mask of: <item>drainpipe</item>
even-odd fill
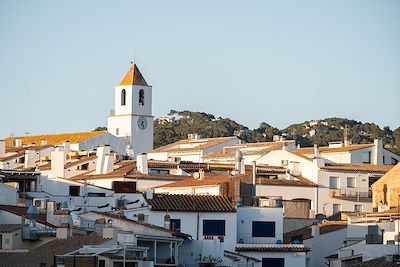
[[[253,161],[252,164],[252,205],[255,206],[256,192],[256,161]]]

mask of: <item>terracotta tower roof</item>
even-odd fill
[[[138,68],[137,65],[132,63],[132,64],[130,68],[123,79],[120,83],[119,85],[137,85],[148,86],[148,85]]]

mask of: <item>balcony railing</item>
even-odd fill
[[[373,192],[369,191],[368,192],[364,191],[359,192],[358,189],[330,189],[329,196],[333,198],[337,198],[355,201],[359,200],[360,201],[367,201],[367,202],[371,201],[372,197],[372,193]]]
[[[277,235],[274,237],[253,237],[251,233],[238,233],[237,236],[237,243],[248,244],[275,244],[282,243],[283,241],[283,235]]]

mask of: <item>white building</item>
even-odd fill
[[[115,87],[115,108],[113,113],[108,117],[107,124],[108,132],[116,136],[125,141],[128,148],[133,150],[132,157],[149,151],[153,149],[153,134],[154,120],[152,114],[152,87],[148,85],[138,68],[136,64],[132,64],[127,73],[119,85]]]
[[[181,140],[177,142],[161,147],[155,149],[147,153],[149,159],[164,161],[173,161],[177,162],[181,161],[204,162],[203,157],[215,152],[220,151],[225,147],[237,144],[241,141],[236,137],[201,138],[197,135],[192,135],[189,139],[185,140]]]

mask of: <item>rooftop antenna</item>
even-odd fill
[[[133,61],[131,61],[131,64],[135,64],[140,61],[138,59],[137,61],[136,54],[135,47],[133,50]]]

